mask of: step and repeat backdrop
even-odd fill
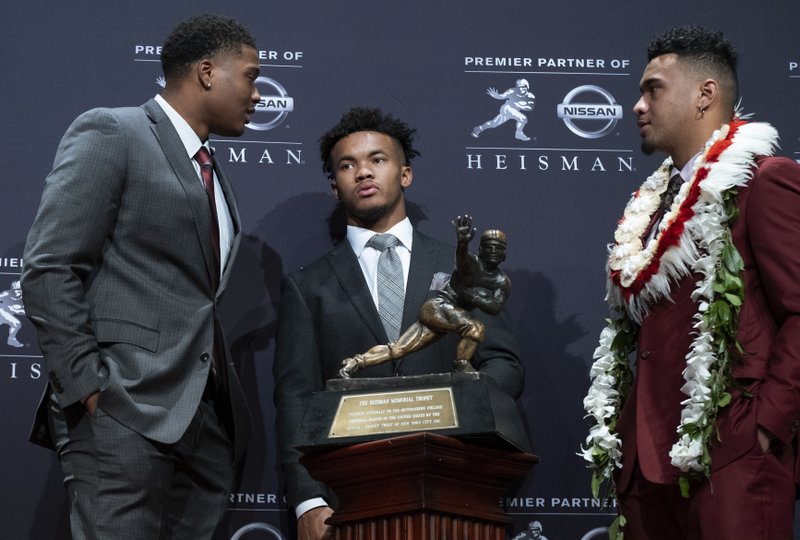
[[[32,415],[46,380],[34,328],[26,318],[18,289],[24,244],[60,137],[77,114],[96,106],[140,105],[162,89],[159,55],[162,40],[177,22],[200,11],[231,15],[249,26],[259,45],[262,74],[257,83],[265,105],[240,139],[213,138],[216,156],[234,182],[243,216],[244,239],[224,308],[235,359],[252,407],[256,430],[238,487],[231,495],[218,539],[277,540],[292,538],[293,515],[286,507],[276,460],[271,371],[280,279],[284,275],[328,251],[337,208],[320,166],[316,139],[352,106],[378,106],[416,127],[421,156],[413,162],[414,183],[406,192],[411,218],[427,234],[453,242],[452,217],[469,212],[479,229],[502,228],[510,238],[505,270],[514,283],[509,305],[527,369],[526,390],[519,401],[541,462],[521,487],[504,501],[512,520],[510,538],[537,520],[549,540],[603,540],[615,510],[590,497],[588,469],[576,454],[587,430],[581,402],[588,386],[588,367],[606,312],[603,298],[605,249],[627,198],[663,158],[641,154],[633,109],[650,38],[676,24],[699,23],[724,31],[740,49],[742,109],[780,129],[783,154],[800,160],[800,3],[786,0],[648,3],[624,0],[406,2],[277,0],[76,2],[5,2],[0,19],[0,179],[0,520],[4,539],[69,538],[60,467],[52,453],[26,442]],[[512,115],[505,106],[507,90],[526,95],[528,110]]]

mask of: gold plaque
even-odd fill
[[[404,391],[346,395],[341,397],[329,433],[329,438],[351,437],[376,434],[414,432],[427,430],[455,428],[459,426],[451,387]]]

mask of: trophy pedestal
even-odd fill
[[[336,540],[419,540],[436,539],[505,540],[509,520],[500,503],[539,459],[532,454],[492,448],[486,446],[432,433],[415,433],[386,439],[382,439],[303,456],[301,462],[314,478],[325,483],[336,493],[339,501],[338,509],[328,521],[334,527]]]
[[[501,506],[502,498],[512,493],[538,459],[530,450],[530,442],[514,400],[500,390],[490,378],[476,373],[449,373],[422,376],[372,379],[335,379],[327,382],[326,390],[313,395],[294,442],[295,447],[305,454],[300,461],[315,479],[324,483],[335,492],[339,503],[336,511],[328,522],[335,526],[336,540],[418,540],[437,539],[504,540],[509,520]]]

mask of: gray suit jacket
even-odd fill
[[[140,107],[90,110],[77,118],[63,137],[46,181],[40,207],[25,248],[22,284],[27,314],[37,328],[49,382],[33,428],[32,441],[51,445],[44,414],[49,403],[63,409],[77,405],[82,397],[100,389],[98,406],[111,417],[146,437],[166,444],[178,441],[195,413],[205,387],[212,358],[215,331],[224,346],[223,379],[230,398],[229,429],[235,432],[235,456],[241,454],[250,432],[249,416],[241,387],[230,361],[216,310],[229,274],[225,272],[216,291],[213,284],[213,248],[209,232],[211,214],[206,193],[178,135],[165,113],[153,99]],[[234,223],[235,239],[226,268],[230,268],[239,243],[240,219],[232,188],[221,170],[216,170]]]
[[[280,460],[285,477],[289,502],[292,506],[314,497],[331,498],[322,484],[315,482],[298,462],[299,454],[291,445],[311,393],[322,390],[327,379],[336,378],[343,359],[388,341],[378,313],[356,257],[347,241],[343,241],[326,255],[308,266],[289,275],[283,280],[281,307],[279,312],[274,370]],[[486,324],[486,339],[480,346],[473,361],[477,369],[493,378],[504,391],[516,399],[522,391],[525,377],[508,315],[504,312],[494,318],[476,310],[473,314]],[[435,273],[452,273],[456,248],[430,238],[415,230],[403,316],[403,330],[417,320],[421,305],[437,292],[431,287]],[[389,362],[357,372],[357,377],[387,377],[397,375],[416,375],[451,371],[459,335],[448,334],[437,342],[394,363]]]

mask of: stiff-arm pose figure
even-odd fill
[[[340,375],[346,379],[360,369],[403,357],[426,346],[449,332],[458,333],[462,338],[458,344],[454,367],[455,371],[475,371],[470,361],[478,345],[484,338],[484,324],[471,316],[470,311],[477,308],[492,315],[498,314],[510,293],[511,281],[498,267],[505,258],[507,241],[506,236],[501,230],[488,230],[482,234],[478,255],[469,252],[468,246],[476,231],[469,215],[459,216],[452,222],[456,230],[458,242],[456,250],[456,266],[449,281],[435,297],[425,302],[420,309],[419,320],[413,324],[394,342],[387,345],[378,345],[365,352],[343,360]]]

